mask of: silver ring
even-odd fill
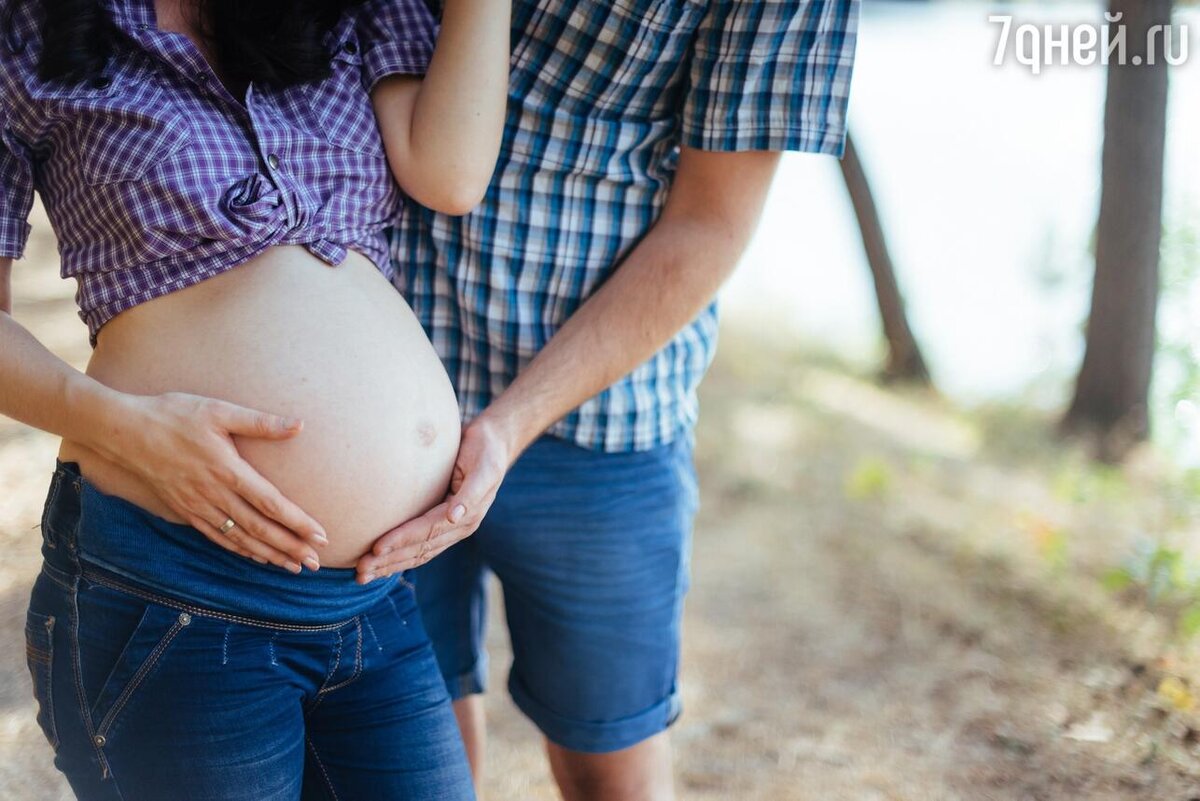
[[[225,522],[219,527],[219,533],[223,535],[227,534],[238,525],[236,523],[232,518],[227,518]]]

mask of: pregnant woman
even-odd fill
[[[445,495],[460,435],[457,407],[447,376],[410,310],[389,283],[384,229],[400,211],[402,192],[435,209],[464,214],[485,192],[500,144],[508,66],[509,0],[446,0],[440,33],[422,0],[317,0],[271,3],[230,0],[0,0],[0,412],[64,437],[43,520],[43,562],[26,621],[27,652],[42,728],[78,798],[91,800],[460,799],[472,797],[465,759],[442,681],[409,593],[388,580],[357,583],[352,565],[381,533],[434,505]],[[10,269],[23,252],[34,190],[45,204],[95,350],[85,375],[55,358],[11,318]]]

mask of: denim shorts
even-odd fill
[[[60,465],[54,476],[43,520],[43,566],[33,589],[26,625],[27,660],[39,709],[37,721],[55,751],[55,762],[82,801],[374,801],[378,799],[474,799],[467,762],[448,696],[408,584],[399,581],[374,591],[354,583],[353,570],[308,573],[299,593],[292,574],[229,555],[188,527],[175,525],[88,486],[74,465]],[[217,567],[232,557],[227,578]]]
[[[691,531],[698,500],[690,437],[684,436],[671,444],[645,452],[610,454],[594,452],[548,436],[537,441],[516,461],[478,532],[411,574],[420,609],[452,697],[484,692],[487,667],[485,648],[486,572],[495,573],[501,585],[514,656],[507,685],[515,702],[550,741],[570,750],[599,753],[624,749],[666,729],[681,712],[677,681],[683,601],[688,584]]]

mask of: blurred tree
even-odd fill
[[[1097,228],[1095,277],[1086,337],[1086,349],[1073,400],[1063,423],[1065,431],[1093,437],[1100,459],[1117,461],[1150,433],[1148,402],[1155,348],[1155,332],[1160,280],[1159,274],[1169,70],[1159,46],[1152,65],[1148,60],[1148,32],[1155,26],[1171,23],[1173,0],[1110,0],[1110,14],[1121,14],[1129,46],[1127,63],[1110,62],[1108,73],[1100,214]]]
[[[871,187],[852,137],[847,136],[845,156],[841,162],[842,173],[856,215],[873,280],[884,333],[888,348],[888,358],[882,375],[886,381],[903,381],[929,386],[931,381],[922,353],[909,325],[903,300]]]

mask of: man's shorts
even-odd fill
[[[410,575],[415,584],[422,616],[453,699],[486,690],[486,574],[490,569],[500,580],[514,657],[507,686],[516,704],[554,744],[579,752],[608,752],[630,747],[666,729],[681,713],[677,679],[683,599],[688,585],[691,531],[698,500],[690,434],[671,444],[643,452],[609,454],[591,451],[549,436],[538,440],[515,462],[479,531]]]

